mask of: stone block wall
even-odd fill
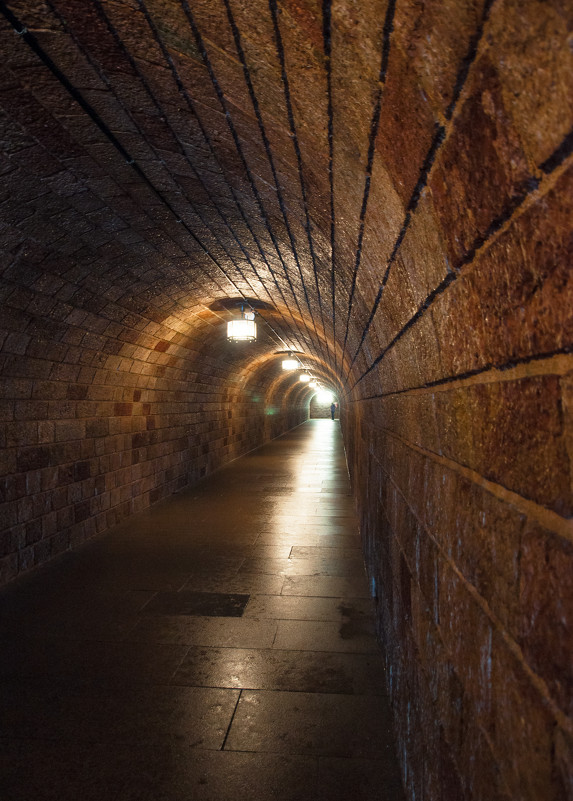
[[[202,314],[209,324],[200,324],[194,316],[186,325],[175,314],[160,323],[143,314],[127,314],[121,303],[98,304],[97,313],[74,307],[36,288],[22,286],[23,273],[3,280],[4,303],[0,316],[0,362],[3,376],[0,386],[0,579],[3,583],[192,483],[306,419],[309,411],[302,397],[270,407],[267,398],[270,374],[278,370],[276,361],[253,368],[253,345],[226,343],[223,320],[213,314]],[[51,310],[47,318],[37,313],[43,306]]]
[[[361,508],[361,528],[386,662],[388,683],[395,706],[405,778],[413,797],[459,799],[561,799],[570,798],[572,669],[570,646],[573,622],[573,546],[566,522],[549,509],[488,478],[468,463],[453,459],[442,439],[437,447],[417,443],[411,432],[397,433],[394,418],[383,401],[371,401],[363,419],[343,419],[353,476]],[[427,400],[439,425],[440,419],[441,392],[428,392]],[[524,421],[514,420],[525,442],[528,438],[534,455],[536,427],[524,431]],[[527,479],[546,468],[542,461],[528,461]],[[468,433],[483,436],[479,420],[467,419]],[[557,447],[563,447],[562,431],[556,430]],[[495,428],[495,418],[486,428]]]
[[[564,4],[502,3],[485,4],[481,36],[460,94],[443,99],[437,62],[428,62],[428,40],[416,39],[392,78],[403,92],[384,96],[382,114],[407,122],[406,87],[423,84],[429,103],[446,114],[431,145],[431,125],[405,126],[399,148],[387,160],[406,201],[403,224],[382,267],[384,277],[375,309],[353,348],[355,371],[342,412],[342,424],[360,515],[364,545],[396,718],[404,779],[410,798],[428,801],[561,801],[573,798],[573,383],[573,173],[570,105],[564,104],[559,76],[569,59]],[[397,4],[394,44],[415,34]],[[357,291],[368,297],[368,279],[358,276]],[[421,168],[417,187],[408,170],[416,161]]]

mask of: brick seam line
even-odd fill
[[[512,638],[508,637],[509,643],[503,635],[503,630],[501,636],[503,641],[509,646],[509,650],[517,657],[519,663],[525,670],[527,677],[531,680],[530,672],[527,668],[527,664],[524,659],[522,653],[517,644]],[[554,713],[550,699],[549,692],[543,679],[540,679],[534,671],[531,671],[532,675],[541,682],[541,686],[537,688],[535,679],[532,683],[540,693],[542,703],[546,704],[550,707],[550,711]],[[442,636],[439,624],[433,623],[439,634],[439,639],[447,657],[448,663],[454,671],[463,687],[463,683],[457,671],[452,663],[453,661]],[[392,534],[397,541],[399,546],[400,552],[404,559],[412,576],[416,576],[416,571],[411,569],[411,565],[399,539],[395,534],[388,518],[386,517],[389,527],[392,531]],[[476,722],[475,726],[481,732],[489,747],[492,754],[495,752],[494,744],[488,732],[481,723]],[[472,590],[473,586],[456,568],[454,571],[474,600],[476,599]],[[430,684],[428,671],[425,664],[420,662],[418,666],[419,671],[422,675],[428,689],[430,689]],[[428,609],[432,607],[418,584],[417,586],[421,597],[425,602]],[[387,476],[390,482],[396,486],[398,492],[404,497],[399,488],[385,470]],[[411,627],[411,635],[417,648],[415,640],[415,633]],[[492,612],[490,616],[486,611],[487,616],[491,619],[497,619]],[[435,541],[431,534],[422,526],[424,530],[435,543]],[[561,712],[568,724],[570,718]],[[451,748],[453,744],[443,732]],[[520,651],[517,655],[511,643]],[[561,718],[556,722],[562,725]],[[500,632],[500,629],[496,627],[496,631]],[[452,567],[446,558],[446,562]],[[481,597],[478,592],[478,598],[483,598]],[[392,688],[388,687],[389,693]],[[501,627],[503,625],[500,620]],[[437,546],[440,553],[439,546]]]
[[[433,542],[441,556],[488,618],[508,648],[518,660],[531,684],[538,693],[543,704],[545,704],[559,725],[573,737],[573,720],[566,715],[552,698],[546,683],[539,675],[534,672],[525,659],[522,649],[506,631],[502,623],[492,610],[488,603],[479,593],[472,583],[467,580],[463,574],[425,524],[418,517],[408,503],[404,494],[392,476],[380,465],[386,476],[402,497],[407,506],[427,535]],[[414,450],[419,450],[423,453],[421,449],[414,447]],[[400,551],[403,552],[400,544]],[[409,447],[408,443],[403,443]]]
[[[481,371],[473,371],[457,376],[453,376],[428,384],[349,400],[350,403],[360,403],[375,400],[382,400],[392,397],[424,395],[477,385],[510,382],[537,376],[557,375],[563,377],[573,369],[573,346],[558,353],[541,354],[525,360],[517,366],[512,363],[506,367],[488,365]]]
[[[124,147],[91,105],[65,75],[41,46],[36,38],[5,4],[0,0],[0,11],[15,31],[24,41],[82,109],[128,164],[168,210],[177,222],[182,224],[185,229],[203,252],[221,272],[237,293],[243,298],[243,293],[212,254],[208,250],[201,240],[194,232],[187,223],[180,219],[179,215],[164,194],[156,187],[136,161]]]
[[[139,208],[142,214],[146,217],[152,222],[152,220],[147,209],[144,209],[138,202],[129,192],[123,191],[123,194],[128,197],[134,208]],[[206,273],[204,267],[200,265],[199,269],[205,274],[209,281],[214,281],[217,285],[222,290],[220,286],[213,277]],[[108,202],[102,198],[100,196],[94,189],[94,193],[102,202],[107,208],[110,208]],[[76,175],[76,179],[82,184],[86,184],[86,179]],[[20,34],[23,37],[28,34],[28,30],[23,27]],[[0,12],[3,12],[6,7],[4,3],[0,3]],[[155,247],[153,243],[147,240],[155,252],[159,253]],[[39,105],[41,105],[35,95],[31,95]],[[172,237],[168,230],[165,229],[167,236]],[[57,156],[53,156],[61,163],[61,159]],[[18,124],[21,130],[24,130],[19,122]],[[47,109],[46,109],[47,114],[51,112]],[[73,169],[68,166],[67,169]],[[33,48],[30,49],[34,52]],[[15,33],[18,33],[17,29]],[[116,181],[116,185],[119,187]],[[41,148],[43,146],[40,144]]]
[[[153,105],[165,118],[165,124],[170,134],[177,146],[179,152],[190,166],[196,178],[203,188],[213,208],[230,232],[232,237],[239,247],[250,266],[257,280],[262,287],[273,304],[273,299],[269,291],[257,272],[248,252],[235,232],[228,219],[215,202],[209,190],[200,174],[189,160],[183,146],[151,88],[146,78],[142,75],[129,51],[98,0],[94,0],[94,8],[126,60],[130,66],[135,80],[140,83]],[[200,213],[194,210],[206,229],[210,231],[215,241],[227,255],[243,281],[248,284],[250,292],[260,299],[260,293],[254,289],[251,281],[244,273],[219,237],[204,220]],[[71,35],[79,49],[102,78],[128,116],[132,118],[131,113],[117,94],[114,85],[110,82],[104,69],[98,66],[76,38],[72,30]],[[164,48],[152,25],[151,21],[143,8],[146,20],[154,35],[158,45],[165,55]],[[66,25],[59,11],[55,9],[52,0],[49,0],[50,7],[60,20],[62,25]],[[140,132],[143,139],[147,141],[144,133],[136,121],[132,120]],[[182,189],[182,196],[187,197],[186,193]],[[193,209],[193,204],[189,202]]]
[[[285,225],[290,244],[290,248],[299,272],[301,285],[312,322],[313,328],[316,332],[316,327],[307,289],[302,272],[295,240],[289,223],[281,187],[275,165],[271,146],[267,136],[264,123],[242,45],[241,34],[233,16],[231,7],[228,0],[223,0],[231,30],[241,65],[245,81],[257,122],[265,151],[271,170],[276,189],[278,203]],[[299,300],[289,273],[285,268],[285,272],[288,282],[291,287],[300,316],[304,319]]]
[[[358,273],[361,265],[362,248],[371,183],[372,172],[381,114],[383,94],[385,86],[393,29],[396,0],[388,0],[382,34],[382,49],[377,92],[370,124],[368,149],[362,203],[359,218],[359,231],[355,256],[355,261],[348,302],[348,310],[341,359],[343,364],[346,350],[351,315]]]
[[[420,305],[415,313],[376,358],[372,363],[348,390],[350,392],[375,368],[402,337],[424,314],[434,302],[448,287],[452,283],[462,277],[462,268],[475,263],[512,227],[517,220],[542,198],[550,192],[559,178],[573,162],[573,158],[566,148],[573,148],[573,136],[569,134],[556,150],[554,154],[559,154],[560,159],[553,172],[548,174],[533,186],[523,195],[515,197],[514,202],[503,217],[493,221],[485,235],[477,239],[464,258],[456,272],[449,273],[446,277],[427,297]],[[555,165],[555,159],[551,156],[547,162]]]
[[[168,58],[168,54],[166,49],[157,31],[145,4],[144,0],[138,0],[139,5],[143,13],[152,33],[154,36],[166,60],[170,67],[173,76],[180,92],[181,90],[180,83],[182,87],[182,85],[179,76],[175,74],[174,65],[172,65],[172,60]],[[275,281],[275,283],[284,303],[286,308],[290,310],[288,304],[280,286],[277,281],[274,273],[263,251],[259,245],[259,251],[269,270]],[[220,163],[216,158],[214,151],[208,139],[205,131],[202,124],[200,126],[203,134],[206,140],[211,151],[215,157],[218,165]],[[254,235],[254,233],[249,225],[249,230],[258,246],[258,242]],[[188,94],[186,90],[183,94],[188,103],[189,100]],[[198,120],[200,119],[194,110],[194,103],[190,107],[195,114]],[[204,57],[203,51],[201,49],[203,45],[201,40],[201,45],[197,44],[200,48],[203,57]],[[294,317],[291,312],[291,317],[293,318],[293,322],[295,325],[295,329],[297,326]],[[275,332],[274,333],[284,344],[284,340]],[[242,208],[240,208],[241,215],[245,220],[245,216],[242,211]],[[239,207],[238,201],[236,201],[235,195],[233,191],[233,196],[238,207]],[[302,319],[302,314],[299,307],[299,312]],[[268,322],[267,325],[274,331]],[[224,107],[225,114],[227,115],[227,111]],[[208,193],[211,200],[212,200],[210,193]],[[255,270],[255,275],[259,276]],[[272,301],[272,296],[268,293],[271,299]],[[243,296],[241,292],[238,293]],[[193,32],[195,36],[195,32],[193,31]],[[294,290],[293,295],[294,297]],[[268,223],[267,226],[268,229]]]
[[[403,225],[388,261],[386,269],[370,314],[359,343],[348,370],[345,387],[350,377],[350,372],[363,345],[379,306],[386,283],[393,263],[411,222],[412,216],[416,209],[422,192],[427,183],[428,177],[440,147],[447,138],[446,127],[437,121],[435,134],[420,170],[420,175],[407,206]],[[465,58],[464,58],[456,79],[452,101],[446,112],[445,118],[450,132],[453,127],[451,123],[453,115],[467,79],[471,66],[475,61],[479,52],[479,47],[491,8],[496,0],[485,0],[481,19],[474,35],[470,40]]]
[[[239,691],[234,709],[225,734],[223,741],[219,750],[224,751],[230,733],[238,708],[242,696],[243,690],[242,687]],[[228,689],[227,687],[223,689]]]
[[[18,34],[24,39],[31,49],[86,113],[125,160],[134,170],[160,201],[171,213],[177,222],[181,222],[192,238],[199,246],[202,251],[216,266],[240,297],[244,298],[243,293],[219,262],[209,251],[202,241],[186,223],[180,219],[178,214],[164,195],[153,184],[142,169],[126,150],[88,102],[57,66],[26,27],[10,10],[5,3],[0,1],[0,11]],[[279,340],[283,341],[271,325],[265,319],[265,322]],[[211,276],[207,274],[208,280],[213,280]]]
[[[332,68],[331,57],[331,12],[332,0],[322,0],[322,30],[327,88],[327,114],[328,118],[327,129],[327,135],[329,152],[328,163],[329,193],[330,214],[331,280],[334,365],[335,372],[338,372],[338,356],[336,336],[336,285],[335,276],[336,272],[335,261],[335,233],[336,227],[334,197],[334,163],[333,120]]]
[[[174,62],[164,44],[143,0],[139,0],[140,7],[150,29],[168,65],[178,90],[183,97],[187,106],[197,121],[202,135],[213,158],[220,169],[230,190],[233,201],[263,260],[277,288],[286,308],[290,311],[288,304],[262,245],[250,224],[241,204],[238,199],[235,189],[229,180],[227,172],[223,167],[218,158],[212,142],[197,111],[195,104],[184,85]],[[265,284],[259,276],[249,256],[246,257],[253,268],[255,274],[276,307],[276,304]],[[245,252],[241,239],[237,237],[240,248]],[[284,335],[288,340],[288,335],[281,326]],[[209,193],[212,204],[217,208]]]
[[[227,105],[222,89],[215,74],[204,43],[187,0],[180,0],[184,12],[220,104],[237,151],[246,174],[251,191],[255,199],[261,215],[288,282],[292,294],[299,311],[300,318],[304,319],[293,287],[288,275],[287,269],[274,232],[271,226],[263,203],[241,145],[240,140]],[[276,283],[284,303],[290,314],[295,328],[299,331],[303,342],[308,342],[302,330],[295,320],[294,313],[287,302],[282,289],[277,280]],[[314,351],[319,361],[321,360],[313,346],[308,349]],[[140,4],[142,0],[137,0]]]
[[[269,6],[271,13],[276,44],[277,54],[281,68],[281,74],[285,98],[286,109],[296,157],[305,219],[305,225],[311,257],[324,338],[328,360],[333,367],[325,324],[324,314],[318,278],[318,274],[310,216],[308,206],[307,190],[304,175],[302,158],[291,99],[290,88],[287,71],[285,54],[279,22],[280,11],[277,4],[277,0],[269,0]]]
[[[498,499],[512,506],[553,533],[573,544],[573,520],[565,518],[539,504],[524,497],[502,485],[484,478],[480,473],[457,462],[407,440],[389,429],[378,426],[377,430],[382,431],[405,446],[417,452],[421,455],[462,476],[466,479],[479,486]]]
[[[252,81],[250,72],[242,45],[241,35],[233,15],[229,0],[223,0],[235,44],[242,68],[245,81],[253,107],[265,151],[271,170],[277,193],[277,199],[281,213],[283,217],[292,252],[300,277],[301,286],[312,323],[312,329],[316,331],[319,348],[328,361],[317,330],[306,284],[303,275],[296,243],[289,221],[280,181],[277,173],[271,145],[267,135],[257,96]],[[295,295],[297,306],[302,318],[304,319],[298,300],[299,296]],[[292,285],[291,278],[287,276],[290,284]]]

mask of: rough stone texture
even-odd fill
[[[282,351],[292,350],[337,395],[386,662],[406,786],[411,798],[427,801],[573,800],[572,618],[573,410],[573,208],[571,3],[560,0],[364,0],[49,0],[11,0],[0,19],[3,77],[0,89],[0,579],[11,578],[203,476],[306,418],[311,394],[278,369]],[[245,297],[260,311],[257,345],[229,345],[223,327]]]

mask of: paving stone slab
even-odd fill
[[[385,728],[383,721],[388,720],[388,707],[384,696],[358,696],[331,694],[257,691],[245,690],[241,695],[225,746],[225,750],[230,750],[346,757],[365,757],[370,758],[382,756],[389,747],[394,747],[390,730]]]
[[[170,683],[191,686],[200,686],[324,693],[361,694],[385,694],[383,683],[384,671],[380,655],[376,653],[365,654],[259,649],[209,648],[192,647],[188,650]]]

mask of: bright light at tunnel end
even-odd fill
[[[317,394],[317,398],[319,402],[324,403],[331,403],[334,398],[333,393],[327,390],[319,390]]]

